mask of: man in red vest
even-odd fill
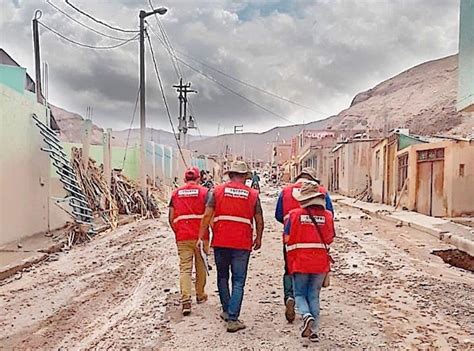
[[[318,185],[313,183],[304,183],[299,191],[295,196],[300,203],[302,207],[290,211],[284,230],[284,241],[286,245],[288,271],[292,276],[297,309],[303,318],[302,337],[308,337],[315,342],[319,341],[318,332],[320,309],[320,291],[326,276],[330,269],[331,260],[327,246],[332,243],[335,233],[332,212],[325,210],[325,195],[321,193]]]
[[[212,243],[217,271],[217,283],[222,309],[221,318],[227,321],[227,332],[236,332],[247,327],[239,319],[250,254],[252,249],[257,250],[261,247],[261,243],[264,225],[262,209],[257,191],[245,185],[245,181],[250,177],[250,171],[246,163],[242,161],[236,161],[226,173],[229,177],[230,181],[216,187],[213,194],[209,198],[201,225],[199,237],[204,239],[212,219],[213,238]],[[229,269],[232,273],[232,291],[229,290]],[[253,238],[254,220],[256,229],[256,238]]]
[[[193,259],[195,263],[196,277],[195,287],[197,304],[204,303],[208,297],[205,292],[206,276],[206,269],[204,261],[200,253],[200,248],[196,246],[199,233],[200,222],[203,217],[206,202],[208,195],[208,189],[199,185],[200,174],[199,169],[195,167],[190,167],[185,172],[185,185],[174,190],[172,194],[169,206],[169,223],[172,229],[175,234],[180,262],[180,285],[183,316],[191,314],[191,294]],[[204,248],[208,251],[209,239],[209,232],[205,231],[202,236]]]
[[[320,181],[314,168],[308,167],[302,170],[300,174],[296,178],[296,182],[285,187],[281,192],[278,199],[275,214],[276,220],[283,224],[285,223],[288,218],[290,211],[301,206],[294,196],[294,194],[298,192],[304,182],[312,182],[318,184],[320,192],[326,195],[325,200],[325,205],[326,209],[333,213],[333,208],[331,199],[325,188],[320,185]],[[293,322],[295,318],[295,303],[291,276],[288,271],[285,248],[283,244],[283,255],[285,263],[285,267],[283,279],[284,291],[285,315],[288,322]]]

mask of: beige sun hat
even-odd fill
[[[314,205],[318,205],[325,208],[325,194],[319,191],[319,186],[316,184],[308,182],[305,182],[300,189],[293,189],[292,196],[299,202],[302,207],[306,207]]]
[[[304,175],[306,175],[308,176],[313,180],[318,183],[320,183],[320,179],[317,177],[317,173],[315,169],[311,167],[306,167],[302,169],[302,170],[296,178],[296,181]]]
[[[234,161],[231,166],[229,170],[224,171],[224,175],[231,173],[245,174],[249,174],[252,172],[251,171],[245,161]]]

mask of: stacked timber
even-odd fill
[[[81,148],[72,148],[71,153],[71,163],[79,184],[95,217],[102,219],[108,227],[113,229],[117,227],[119,220],[119,215],[137,215],[141,218],[155,218],[159,216],[160,212],[159,208],[161,204],[156,194],[152,191],[149,192],[147,200],[143,195],[140,188],[136,182],[128,178],[118,170],[112,171],[111,183],[110,187],[108,186],[103,173],[103,167],[90,157],[86,166],[84,163]],[[74,237],[81,231],[76,228]],[[74,244],[77,241],[73,239]]]

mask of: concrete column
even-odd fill
[[[82,161],[85,169],[87,170],[88,166],[90,147],[91,138],[92,130],[92,121],[90,120],[84,120],[83,124],[82,143]]]
[[[152,150],[152,185],[155,186],[156,186],[156,161],[155,148],[155,144],[152,140],[151,142]]]
[[[112,172],[111,165],[111,143],[110,145],[111,135],[112,129],[108,128],[106,132],[103,133],[103,167],[104,177],[106,181],[107,185],[110,190],[111,187],[111,170]]]

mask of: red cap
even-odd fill
[[[196,167],[188,167],[190,168],[186,169],[184,177],[186,181],[190,181],[199,179],[200,177],[200,172],[198,168]]]

